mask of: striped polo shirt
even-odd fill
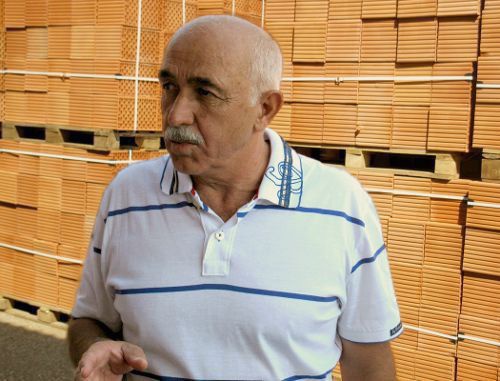
[[[123,330],[123,339],[144,348],[149,364],[145,371],[134,371],[126,377],[131,380],[329,380],[341,354],[341,337],[354,342],[382,342],[398,336],[402,330],[380,224],[372,201],[356,180],[346,172],[298,154],[286,144],[278,134],[269,129],[264,133],[271,146],[270,160],[255,198],[241,208],[225,223],[200,199],[189,176],[175,170],[169,156],[134,164],[120,172],[105,191],[96,221],[73,316],[95,318],[115,331]]]

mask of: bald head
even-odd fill
[[[278,45],[267,32],[251,23],[238,17],[221,15],[199,17],[182,26],[173,36],[166,50],[167,57],[169,50],[181,44],[201,44],[206,47],[207,54],[215,54],[220,58],[220,62],[229,70],[231,65],[237,65],[233,68],[243,77],[248,79],[252,85],[252,98],[255,103],[261,94],[270,90],[279,91],[282,72],[282,56]],[[210,49],[216,51],[208,51]]]

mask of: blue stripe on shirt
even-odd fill
[[[341,217],[352,223],[360,226],[365,227],[365,223],[361,220],[355,217],[350,216],[345,213],[341,211],[317,208],[300,207],[294,208],[286,208],[276,205],[256,205],[254,209],[273,209],[287,211],[293,211],[305,213],[312,213],[316,214],[336,216]]]
[[[189,202],[184,201],[176,204],[160,204],[156,205],[134,206],[125,208],[111,211],[109,212],[105,222],[108,218],[123,214],[126,214],[131,212],[146,211],[158,210],[169,209],[177,209],[185,207],[195,207],[195,205]]]
[[[361,259],[353,266],[351,270],[351,274],[360,266],[363,264],[374,262],[379,255],[380,254],[383,252],[386,247],[385,244],[381,244],[383,245],[370,257]]]
[[[332,372],[334,368],[331,369],[320,375],[298,375],[289,377],[281,381],[292,381],[308,379],[319,379],[319,380],[323,379],[327,376]]]
[[[164,376],[156,375],[152,373],[136,370],[134,370],[130,373],[137,375],[150,378],[155,380],[164,381],[221,381],[221,379],[196,379],[176,377]],[[307,375],[300,375],[292,376],[282,380],[283,381],[294,381],[308,379],[317,379],[321,380],[328,376],[333,370],[333,368],[320,375],[313,376]],[[260,381],[263,379],[224,379],[224,381]]]
[[[305,294],[259,289],[236,286],[225,284],[199,284],[197,285],[166,287],[138,288],[132,289],[117,289],[115,294],[125,295],[136,294],[159,293],[188,292],[192,291],[211,290],[218,290],[235,292],[253,294],[259,295],[280,297],[292,299],[296,299],[308,301],[321,302],[335,302],[338,298],[335,296],[320,296]]]
[[[365,223],[361,220],[355,217],[349,215],[342,211],[316,208],[301,207],[293,208],[288,208],[276,205],[255,205],[255,209],[265,210],[266,209],[270,209],[286,211],[292,211],[304,213],[311,213],[315,214],[335,216],[343,218],[349,222],[365,228]],[[132,212],[151,211],[167,209],[177,209],[185,207],[194,207],[196,206],[192,203],[184,201],[176,204],[161,204],[155,205],[133,206],[117,210],[109,211],[107,218],[104,220],[105,224],[108,218]],[[241,213],[238,213],[238,217],[244,217],[248,212]],[[204,210],[209,208],[204,205]]]

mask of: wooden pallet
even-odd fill
[[[418,151],[361,148],[297,144],[291,143],[291,145],[298,151],[306,155],[327,163],[344,166],[349,169],[367,169],[375,171],[392,173],[410,176],[432,178],[449,180],[459,178],[462,161],[466,155],[455,153],[434,153]]]
[[[6,121],[2,125],[2,139],[37,141],[55,144],[60,144],[73,147],[101,151],[110,151],[122,149],[133,149],[156,150],[162,148],[162,134],[158,131],[151,132],[141,131],[120,131],[104,129],[89,129],[63,126],[15,123]]]
[[[70,316],[70,311],[51,306],[49,306],[36,302],[28,300],[22,300],[18,298],[14,298],[7,295],[0,295],[0,311],[5,311],[13,309],[25,312],[37,317],[38,320],[47,323],[58,323],[56,322],[64,323],[68,321]]]
[[[483,149],[482,157],[481,170],[481,177],[483,181],[500,183],[500,150],[493,150]]]

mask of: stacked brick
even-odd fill
[[[125,165],[98,163],[85,160],[104,160],[109,161],[128,160],[129,154],[126,150],[102,153],[41,143],[0,140],[0,150],[9,150],[17,153],[0,152],[0,243],[8,246],[0,247],[0,294],[16,299],[44,305],[54,309],[69,312],[73,304],[90,235],[102,193],[111,179]],[[142,160],[165,154],[160,151],[132,151],[132,160]],[[25,249],[49,255],[48,257],[27,253]],[[47,157],[42,155],[54,155],[62,157]],[[69,261],[52,257],[71,259]],[[11,247],[24,249],[19,251]]]
[[[500,184],[473,181],[470,188],[470,197],[475,204],[468,210],[466,226],[463,262],[463,289],[459,331],[467,336],[477,337],[487,340],[482,342],[467,339],[458,343],[458,375],[465,380],[497,381],[500,377],[500,347],[490,342],[500,342],[500,302],[498,297],[500,290],[500,208],[486,208],[489,202],[500,206]]]
[[[466,218],[466,207],[465,198],[469,191],[469,180],[456,180],[448,181],[419,177],[412,177],[369,171],[352,171],[370,192],[379,213],[389,254],[392,274],[403,322],[407,326],[405,332],[393,344],[399,380],[455,380],[456,342],[436,335],[427,330],[454,337],[458,335],[462,283],[461,266]]]
[[[5,37],[4,14],[4,0],[0,0],[0,70],[3,70],[4,66],[5,56]],[[4,120],[4,111],[5,95],[4,76],[3,71],[0,75],[0,122]]]
[[[478,71],[477,75],[478,83],[475,113],[475,122],[473,147],[500,150],[500,142],[498,135],[500,128],[496,122],[500,116],[500,28],[498,28],[500,21],[500,2],[492,0],[486,0],[482,15],[480,50],[478,62]],[[480,87],[483,85],[494,86],[489,88]]]
[[[112,78],[98,78],[103,75],[135,77],[138,37],[138,0],[99,0],[63,2],[52,0],[43,2],[24,0],[20,2],[7,0],[5,10],[7,69],[34,71],[44,73],[68,73],[89,75],[89,78],[22,74],[7,74],[6,81],[5,121],[17,123],[35,123],[87,128],[130,130],[161,130],[158,83],[139,80],[137,113],[135,103],[135,80],[119,80]],[[164,47],[173,33],[182,23],[202,14],[233,13],[260,24],[261,2],[257,0],[236,1],[234,7],[231,1],[187,1],[183,10],[182,0],[150,0],[142,2],[140,29],[139,77],[156,79]]]
[[[262,9],[262,0],[197,0],[197,16],[220,14],[228,14],[237,16],[245,19],[259,26],[261,25]]]
[[[500,140],[498,136],[500,128],[497,122],[500,115],[500,30],[498,26],[500,22],[500,2],[492,0],[486,0],[482,14],[482,20],[480,50],[478,62],[477,85],[477,93],[475,109],[475,120],[473,142],[473,147],[483,148],[482,179],[500,179]]]
[[[445,76],[472,77],[473,65],[477,60],[477,54],[480,2],[476,0],[458,3],[433,0],[424,2],[406,1],[363,1],[331,0],[286,2],[277,0],[266,2],[265,27],[280,43],[285,53],[285,77],[315,77],[346,78],[345,81],[294,82],[285,84],[286,105],[273,124],[275,128],[292,141],[319,144],[433,151],[468,152],[472,91],[471,82],[463,78],[452,81],[431,81],[428,77]],[[394,76],[420,76],[423,80],[393,80]],[[388,79],[357,80],[358,77],[388,76]]]
[[[51,0],[47,2],[21,1],[7,1],[5,9],[6,43],[6,68],[12,70],[25,70],[46,73],[76,73],[90,75],[113,75],[134,76],[137,40],[137,2],[125,0],[121,1],[104,0],[61,2]],[[89,128],[134,129],[134,82],[99,78],[70,78],[23,74],[6,74],[6,85],[5,120],[11,122],[49,124]],[[148,77],[155,76],[158,68],[159,14],[159,3],[151,0],[142,13],[140,61],[139,75]],[[157,129],[159,117],[157,85],[148,83],[139,83],[139,116],[138,129]]]

